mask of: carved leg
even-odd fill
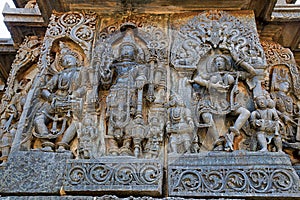
[[[268,151],[267,146],[267,141],[265,136],[263,132],[259,132],[258,134],[257,132],[257,139],[259,144],[261,145],[262,149],[259,151]]]
[[[70,142],[75,136],[77,132],[77,128],[75,122],[72,122],[65,132],[61,141],[61,142],[58,143],[59,148],[58,146],[57,152],[64,152],[69,148],[69,144]]]
[[[215,142],[219,137],[219,134],[218,133],[214,122],[213,117],[211,113],[203,113],[202,116],[203,120],[206,124],[210,124],[211,126],[208,128],[207,135],[211,136]]]
[[[109,148],[108,149],[108,154],[111,155],[115,156],[119,155],[119,150],[117,141],[113,138],[109,138],[107,139]]]
[[[120,150],[120,154],[125,156],[132,155],[132,152],[130,147],[131,145],[132,139],[130,138],[125,138],[123,141],[123,145]]]
[[[48,135],[49,133],[48,129],[46,125],[46,116],[43,114],[42,114],[38,116],[34,119],[35,130],[38,134],[43,136],[44,135]]]
[[[177,148],[177,140],[176,133],[171,133],[170,138],[170,153],[172,153],[177,154],[178,153]]]
[[[234,124],[235,125],[229,128],[229,133],[225,135],[226,139],[225,150],[228,151],[232,151],[235,149],[233,148],[234,140],[235,136],[237,136],[241,133],[239,132],[242,127],[243,126],[250,116],[250,111],[242,107],[241,107],[234,113],[237,113],[239,115]]]
[[[190,140],[186,140],[185,142],[184,140],[184,146],[186,154],[187,153],[191,153],[191,149],[190,151],[191,147],[191,143]]]
[[[246,108],[240,107],[241,108],[237,109],[236,113],[239,115],[235,122],[233,127],[237,130],[239,131],[243,126],[250,116],[250,110],[249,112]]]
[[[283,152],[282,149],[282,140],[280,136],[279,135],[277,136],[275,135],[273,139],[274,140],[274,144],[277,149],[278,152]]]

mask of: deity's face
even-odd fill
[[[220,56],[216,58],[215,61],[216,66],[219,71],[225,70],[226,68],[226,63],[224,58]]]
[[[76,66],[77,62],[77,58],[72,55],[64,55],[61,59],[61,61],[62,59],[61,64],[63,68],[68,68]]]
[[[263,96],[259,97],[258,97],[256,101],[257,106],[262,109],[266,108],[267,106],[267,101],[265,97]]]
[[[289,82],[285,81],[286,82],[281,82],[279,85],[279,90],[284,92],[288,92],[290,88],[290,86]]]
[[[120,56],[122,59],[123,60],[133,60],[134,56],[134,54],[135,50],[133,46],[129,45],[125,45],[121,47],[120,52]]]

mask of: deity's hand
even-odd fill
[[[286,115],[284,115],[283,118],[284,122],[287,123],[293,123],[297,125],[298,124],[294,122],[291,118]]]
[[[188,80],[187,79],[188,83],[192,84],[195,83],[195,80]]]
[[[263,125],[263,121],[264,120],[260,119],[255,121],[255,124],[257,127],[261,127]]]
[[[210,86],[215,89],[218,90],[228,90],[229,86],[230,85],[223,85],[218,82],[219,83],[211,83]]]
[[[189,121],[189,126],[193,129],[194,128],[194,124],[193,121]]]

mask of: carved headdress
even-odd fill
[[[125,46],[131,46],[135,49],[134,50],[136,54],[137,48],[137,47],[135,43],[136,43],[134,38],[134,34],[132,29],[127,29],[125,33],[125,35],[122,40],[122,44],[121,42],[119,49],[120,50]]]
[[[131,46],[134,50],[134,57],[133,59],[138,62],[138,63],[143,62],[144,58],[145,55],[143,50],[141,47],[139,42],[137,42],[136,37],[137,32],[134,32],[137,30],[134,30],[130,27],[125,30],[124,29],[123,37],[120,42],[120,44],[118,47],[119,52],[116,53],[118,53],[118,57],[116,58],[120,59],[121,54],[121,50],[126,46]]]
[[[59,71],[62,70],[62,62],[65,58],[66,55],[70,55],[76,58],[76,64],[77,66],[81,66],[82,64],[82,60],[80,54],[76,52],[77,51],[71,49],[65,42],[60,41],[59,44],[59,49],[60,49],[58,54],[57,61],[57,68]]]
[[[279,87],[280,83],[286,82],[290,84],[291,84],[290,79],[289,72],[287,70],[283,69],[279,69],[275,68],[273,71],[272,75],[271,86],[271,92],[279,90]]]

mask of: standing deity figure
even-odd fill
[[[35,131],[34,135],[42,141],[42,151],[53,151],[55,146],[54,141],[61,135],[63,135],[61,141],[57,143],[58,147],[57,152],[65,152],[69,147],[70,141],[76,136],[79,125],[83,99],[86,91],[84,86],[82,83],[82,77],[79,57],[78,53],[73,51],[64,43],[60,41],[60,53],[56,56],[58,60],[58,64],[61,70],[50,79],[41,90],[41,97],[45,100],[34,119]]]
[[[274,144],[277,149],[278,152],[282,152],[282,142],[281,137],[279,133],[279,118],[275,109],[274,108],[270,108],[270,104],[269,101],[271,100],[265,97],[267,96],[261,95],[255,98],[256,110],[251,113],[250,122],[253,127],[257,130],[257,138],[258,142],[261,147],[261,151],[268,151],[268,144],[269,144],[273,141]]]
[[[137,58],[137,47],[134,41],[133,33],[130,29],[125,32],[123,40],[119,47],[119,58],[115,60],[110,69],[112,72],[113,82],[106,100],[107,104],[107,110],[106,115],[108,118],[108,134],[107,132],[108,152],[109,155],[133,155],[133,151],[132,148],[134,148],[134,154],[136,157],[140,156],[142,139],[145,137],[146,131],[144,128],[143,109],[143,105],[144,87],[147,82],[148,72],[147,67],[143,64],[138,63]]]
[[[271,93],[271,97],[275,102],[275,107],[280,118],[282,123],[284,124],[281,131],[283,136],[283,139],[287,140],[289,142],[295,142],[296,138],[296,134],[297,124],[294,120],[295,116],[295,114],[297,118],[299,114],[296,112],[296,106],[294,103],[293,99],[290,95],[290,80],[286,70],[274,69],[273,71],[272,78]],[[299,139],[297,140],[300,140],[300,136]]]
[[[178,145],[183,144],[184,150],[183,152],[191,153],[191,144],[193,136],[194,128],[194,123],[191,114],[190,110],[186,107],[182,99],[176,95],[172,95],[170,98],[168,111],[168,119],[166,129],[167,133],[169,134],[170,152],[175,154],[180,153],[178,149]]]
[[[222,150],[233,151],[233,143],[234,137],[240,134],[240,130],[250,116],[250,112],[245,108],[235,102],[235,96],[238,92],[238,82],[240,77],[245,78],[246,77],[242,76],[243,72],[234,72],[226,55],[218,55],[213,57],[207,68],[208,74],[199,73],[193,80],[188,81],[191,83],[195,83],[205,88],[205,90],[203,98],[199,100],[197,107],[198,119],[203,121],[204,127],[208,127],[206,136],[214,143],[208,148],[212,148],[215,150]],[[225,118],[229,114],[238,116],[233,125],[231,126],[226,134],[220,132],[217,128],[215,119],[220,118]]]

